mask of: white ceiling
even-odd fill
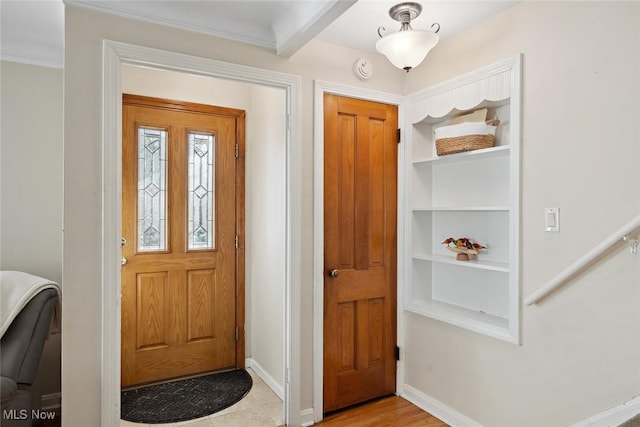
[[[377,31],[380,26],[386,29],[386,34],[399,31],[400,23],[392,19],[388,13],[389,9],[402,0],[360,0],[321,32],[317,38],[325,41],[348,46],[367,51],[376,52],[375,45],[379,38]],[[519,0],[465,0],[448,0],[432,1],[412,0],[422,4],[422,14],[410,23],[414,29],[429,29],[434,22],[441,24],[441,29],[438,34],[442,40],[464,30],[472,25],[516,4]]]
[[[0,0],[0,57],[4,60],[30,63],[38,65],[58,67],[63,67],[64,43],[64,7],[61,0],[37,1],[24,1]]]
[[[65,0],[66,4],[96,9],[101,11],[204,33],[265,47],[284,57],[289,57],[309,41],[314,38],[363,50],[375,52],[375,44],[378,39],[377,30],[382,25],[388,32],[397,32],[400,24],[389,17],[388,9],[400,0],[164,0]],[[61,0],[0,0],[1,32],[0,56],[4,59],[50,66],[62,67],[64,38],[64,6]],[[518,0],[486,1],[482,0],[419,1],[423,7],[422,15],[412,22],[413,28],[429,28],[434,21],[441,25],[440,38],[446,38],[515,4]]]

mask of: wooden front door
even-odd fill
[[[324,408],[326,412],[395,392],[396,301],[397,189],[397,107],[388,105],[325,94],[324,99],[324,329]]]
[[[126,386],[244,365],[244,323],[242,269],[243,168],[240,158],[243,150],[244,111],[131,95],[123,95],[123,162],[122,205],[123,257],[121,311],[121,385]]]

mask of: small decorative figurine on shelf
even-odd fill
[[[478,255],[480,250],[486,249],[486,247],[478,243],[474,242],[468,238],[460,238],[456,239],[449,237],[441,243],[447,246],[446,248],[456,253],[457,253],[456,259],[460,261],[467,261],[470,259],[470,255]]]

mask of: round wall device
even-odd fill
[[[366,80],[370,79],[373,75],[373,66],[368,60],[364,58],[359,58],[354,65],[354,72],[357,77],[361,80]]]

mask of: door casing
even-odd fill
[[[120,288],[120,252],[122,159],[122,121],[120,76],[122,64],[127,64],[150,67],[237,81],[281,88],[285,90],[287,113],[290,119],[286,135],[286,222],[285,323],[285,422],[290,425],[300,425],[300,294],[301,203],[301,114],[300,107],[301,77],[283,73],[118,42],[105,40],[103,52],[102,141],[102,220],[101,264],[102,268],[101,286],[102,290],[101,331],[101,407],[100,426],[118,426],[120,419]]]
[[[405,97],[398,95],[316,80],[314,84],[314,246],[313,278],[314,276],[313,339],[314,350],[313,359],[313,399],[314,421],[319,422],[323,417],[323,368],[324,340],[324,180],[324,114],[323,101],[325,92],[342,96],[390,104],[398,106],[398,127],[405,129]],[[398,170],[397,263],[400,267],[404,251],[404,219],[405,200],[402,196],[404,185],[404,161],[405,155],[404,144],[400,143],[398,149]],[[402,353],[404,347],[403,336],[403,293],[402,268],[397,268],[397,344],[402,349],[396,372],[396,393],[401,395],[404,375],[404,367]]]

